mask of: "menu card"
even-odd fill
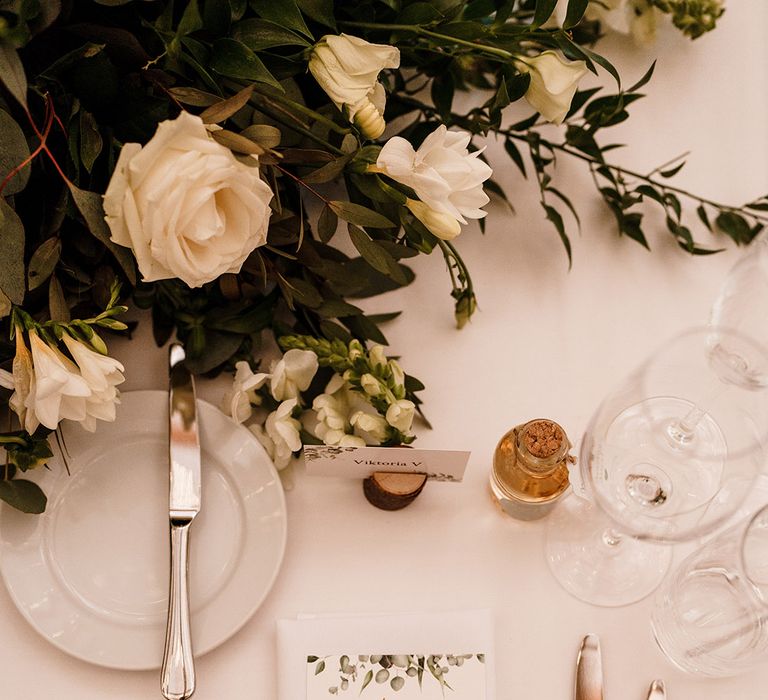
[[[296,620],[279,620],[278,625],[278,700],[333,700],[337,698],[380,700],[494,700],[493,620],[489,610],[455,612],[337,616],[302,616]]]

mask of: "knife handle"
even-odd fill
[[[161,688],[163,696],[169,700],[185,700],[193,695],[195,688],[195,673],[191,639],[188,584],[188,563],[189,541],[188,537],[191,520],[171,521],[170,532],[171,554],[171,567],[169,601],[166,635],[161,676]]]

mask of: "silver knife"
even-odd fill
[[[590,634],[585,636],[581,644],[577,661],[574,700],[603,700],[603,679],[601,653],[598,635]]]
[[[666,700],[666,692],[664,682],[661,680],[654,680],[651,685],[648,693],[647,700]]]
[[[191,374],[184,364],[185,354],[182,345],[174,344],[170,349],[169,434],[170,475],[169,506],[171,561],[169,603],[165,644],[161,676],[162,695],[169,700],[183,700],[192,696],[195,689],[195,675],[190,626],[188,575],[189,529],[201,506],[201,463],[194,381]]]

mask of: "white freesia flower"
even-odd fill
[[[91,394],[85,398],[86,417],[80,423],[85,429],[91,432],[95,431],[97,420],[112,422],[116,416],[116,406],[119,402],[119,393],[116,387],[125,380],[123,373],[124,369],[123,365],[113,358],[96,352],[84,344],[64,333],[63,340],[66,346],[80,370],[81,375],[91,390]]]
[[[25,401],[26,412],[25,425],[27,432],[33,432],[40,423],[53,431],[62,419],[69,419],[80,422],[85,422],[87,417],[86,400],[92,393],[91,389],[76,365],[57,349],[51,347],[42,340],[33,329],[29,333],[33,370],[33,374],[29,393]]]
[[[10,408],[16,413],[23,428],[30,434],[34,432],[40,423],[33,412],[28,412],[26,404],[30,393],[34,388],[34,374],[31,354],[24,341],[21,333],[17,330],[15,338],[16,350],[12,367],[12,384],[9,388],[13,388],[14,392],[10,398],[9,403]]]
[[[298,398],[301,391],[307,390],[318,369],[318,359],[316,354],[311,351],[296,349],[290,349],[284,355],[271,369],[270,388],[272,396],[279,401],[291,398]]]
[[[388,364],[392,373],[393,379],[395,385],[399,390],[401,387],[404,391],[405,374],[402,368],[399,363],[395,360],[389,360]]]
[[[178,118],[160,123],[153,138],[143,147],[135,143],[127,143],[123,147],[104,198],[106,218],[114,243],[132,248],[144,280],[150,281],[178,277],[191,287],[199,287],[225,273],[238,273],[249,253],[266,242],[272,192],[259,176],[259,169],[239,162],[227,148],[213,140],[199,117],[182,111]]]
[[[535,109],[548,121],[558,124],[562,123],[569,110],[580,80],[587,72],[586,62],[582,61],[569,61],[553,51],[546,51],[534,57],[523,57],[515,61],[515,66],[523,73],[529,73],[531,79],[525,97],[529,104]]]
[[[432,233],[437,237],[443,240],[450,240],[461,234],[461,225],[459,221],[447,213],[435,210],[422,202],[417,200],[407,199],[406,206],[423,225]]]
[[[408,433],[411,429],[415,411],[415,405],[412,401],[405,399],[400,399],[390,405],[387,410],[386,415],[386,420],[389,425],[404,433]]]
[[[379,73],[384,69],[400,67],[400,54],[398,49],[390,45],[372,44],[360,38],[342,33],[338,35],[325,35],[313,48],[308,65],[310,71],[317,82],[339,109],[346,107],[349,120],[357,125],[367,138],[377,138],[383,133],[385,126],[383,115],[386,98],[384,88],[378,81]]]
[[[254,373],[247,361],[238,361],[235,366],[236,371],[231,388],[226,393],[222,401],[223,409],[238,423],[242,423],[252,416],[252,405],[261,405],[261,398],[256,392],[270,377],[265,373]]]
[[[483,190],[482,183],[492,175],[492,169],[479,158],[481,151],[470,153],[468,149],[472,134],[459,131],[448,130],[443,124],[428,135],[417,151],[405,138],[393,137],[381,149],[375,166],[372,170],[383,173],[395,180],[413,189],[423,204],[434,212],[446,215],[465,225],[468,219],[483,218],[486,214],[481,208],[490,200]]]
[[[300,435],[301,424],[298,420],[292,417],[292,413],[297,404],[297,399],[293,398],[282,402],[275,411],[269,414],[263,427],[257,424],[249,427],[265,448],[277,469],[282,469],[288,465],[293,453],[301,449],[302,445]]]

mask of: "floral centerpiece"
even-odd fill
[[[0,266],[0,382],[8,422],[0,436],[6,459],[0,474],[0,499],[27,512],[42,512],[46,496],[23,473],[48,461],[59,421],[72,419],[92,431],[100,420],[113,420],[124,368],[108,354],[108,336],[131,331],[120,317],[129,305],[150,310],[156,342],[163,345],[174,333],[185,345],[190,368],[203,375],[236,370],[227,408],[238,422],[248,421],[280,467],[309,440],[339,445],[409,443],[421,385],[384,352],[382,325],[396,314],[368,315],[354,301],[411,283],[410,257],[433,254],[445,260],[459,328],[471,318],[476,305],[472,281],[455,239],[483,224],[490,195],[506,200],[484,152],[489,139],[501,141],[511,162],[538,183],[543,211],[571,258],[565,220],[577,210],[556,181],[555,157],[570,157],[583,162],[622,234],[647,246],[641,204],[646,201],[663,209],[670,234],[692,255],[714,252],[695,240],[680,200],[693,200],[702,226],[747,244],[761,228],[768,202],[764,197],[739,208],[699,198],[668,183],[681,164],[641,176],[612,164],[600,133],[625,119],[654,68],[628,89],[594,45],[604,31],[631,33],[639,41],[650,41],[657,22],[670,21],[692,39],[714,28],[724,9],[721,0],[367,0],[335,3],[330,0],[55,0],[0,3],[0,217],[3,237]],[[271,334],[286,353],[267,369],[259,366],[262,344]],[[504,118],[508,104],[526,100],[531,115],[513,124]],[[605,75],[609,88],[578,88],[587,72]]]

